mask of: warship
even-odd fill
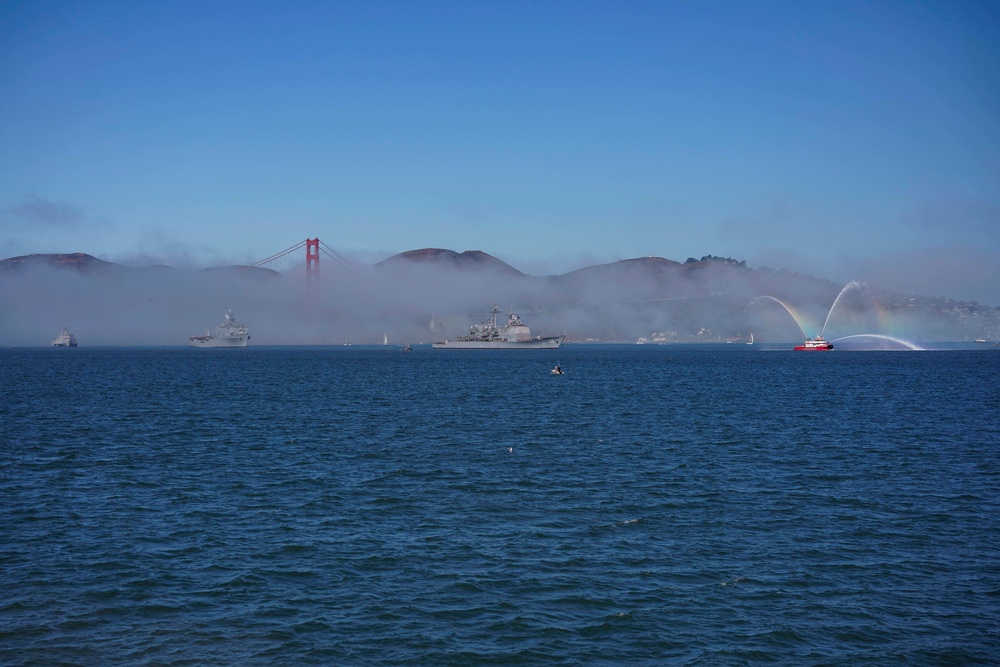
[[[64,327],[58,336],[52,340],[52,346],[59,347],[77,347],[78,345],[76,338],[70,331],[68,327]]]
[[[205,335],[190,336],[190,345],[194,347],[207,348],[232,347],[246,347],[250,337],[247,326],[237,321],[231,309],[225,314],[225,321],[217,325],[214,333],[207,329]]]
[[[432,344],[433,349],[555,349],[562,345],[565,335],[532,338],[529,327],[522,322],[517,314],[509,313],[506,327],[497,325],[497,315],[500,311],[494,303],[490,316],[485,322],[471,327],[468,335],[458,337],[452,340],[439,341]]]

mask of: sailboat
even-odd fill
[[[754,343],[754,338],[752,333],[750,333],[750,338],[748,342],[746,343],[749,345],[753,345]]]
[[[383,345],[388,345],[388,341],[387,334],[384,334],[384,338]]]

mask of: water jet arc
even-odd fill
[[[770,300],[775,302],[781,306],[788,313],[800,330],[803,337],[808,337],[803,326],[799,321],[799,319],[791,308],[779,299],[770,295],[764,295],[756,297],[750,301],[750,305],[763,300]]]
[[[875,334],[855,334],[838,338],[830,342],[836,342],[850,339],[863,338],[873,338],[887,340],[901,345],[912,351],[924,351],[925,349],[911,342],[890,336]]]
[[[841,300],[847,292],[853,289],[859,289],[865,286],[864,284],[857,281],[852,281],[843,287],[831,306],[820,332],[821,337],[824,335],[826,327],[834,311]]]

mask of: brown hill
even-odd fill
[[[670,298],[689,294],[691,290],[683,276],[688,275],[687,266],[675,261],[659,257],[642,257],[586,267],[555,277],[552,281],[559,291],[573,296],[574,300],[588,300],[610,298],[627,301],[636,300]]]
[[[457,269],[463,271],[480,271],[487,270],[521,276],[526,275],[502,261],[488,254],[478,250],[472,250],[459,253],[448,249],[432,248],[426,248],[399,253],[380,262],[375,266],[392,267],[404,266],[408,264],[419,264],[427,266]]]
[[[0,260],[0,270],[14,270],[26,268],[42,267],[66,269],[74,269],[82,273],[91,273],[111,271],[119,265],[102,260],[85,253],[60,253],[58,254],[33,254],[14,257]]]
[[[177,271],[172,267],[164,265],[156,265],[145,267],[130,267],[99,259],[86,253],[56,253],[54,254],[33,254],[8,258],[0,261],[0,271],[15,271],[38,267],[73,270],[86,275],[102,275],[117,272],[141,272],[145,274]],[[272,278],[281,275],[275,270],[259,267],[234,265],[203,269],[202,272],[217,275],[231,275],[243,278]]]
[[[668,272],[675,271],[683,265],[675,261],[658,257],[645,257],[615,261],[611,263],[585,267],[557,277],[565,281],[586,280],[595,277],[601,280],[612,280],[626,282],[640,277],[645,278],[663,275]]]

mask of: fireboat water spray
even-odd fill
[[[792,318],[802,333],[803,337],[807,337],[807,334],[800,320],[800,318],[793,309],[780,300],[770,295],[765,295],[756,297],[750,301],[750,305],[766,300],[772,301],[780,305]]]
[[[844,286],[832,304],[820,333],[820,337],[824,336],[827,325],[834,311],[846,293],[854,289],[860,289],[866,286],[858,281],[852,281]]]
[[[819,335],[813,340],[817,343],[825,343],[824,337],[826,329],[834,313],[847,294],[855,290],[868,289],[864,282],[852,281],[842,288],[829,310]],[[878,339],[892,342],[910,350],[920,351],[926,349],[906,340],[881,334],[865,333],[845,336],[836,339],[831,342],[862,338]],[[802,333],[804,337],[808,337],[800,317],[795,310],[776,297],[769,295],[756,297],[750,301],[750,305],[764,301],[772,301],[780,305],[792,318]],[[812,341],[807,341],[803,348],[809,346]],[[832,343],[828,347],[832,349]]]
[[[908,350],[917,351],[923,351],[926,349],[911,342],[890,336],[877,334],[855,334],[853,335],[844,336],[830,342],[838,342],[851,339],[866,338],[872,338],[889,341],[900,345],[904,347]]]

